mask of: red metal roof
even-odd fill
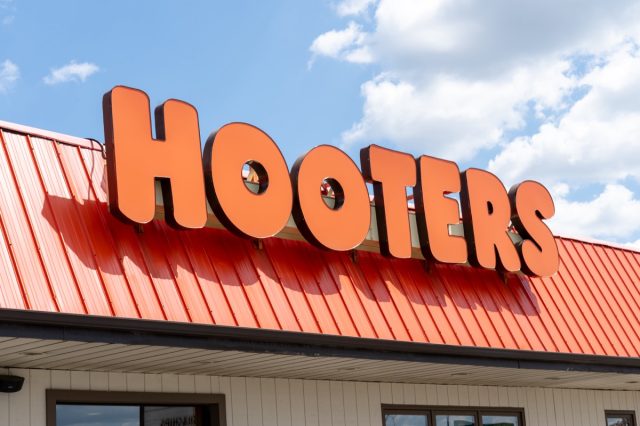
[[[640,356],[640,252],[558,237],[561,260],[560,271],[551,278],[535,279],[511,274],[505,284],[496,272],[461,266],[435,265],[427,272],[421,260],[390,260],[374,253],[359,251],[355,263],[347,253],[323,252],[304,242],[274,238],[265,240],[262,250],[222,229],[175,231],[159,220],[145,226],[141,232],[116,220],[107,210],[103,155],[98,143],[0,122],[0,183],[0,307],[9,308],[250,327],[454,345],[632,357]]]

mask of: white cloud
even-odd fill
[[[604,239],[623,240],[629,236],[640,232],[640,199],[636,197],[632,191],[622,185],[612,184],[606,186],[603,191],[590,201],[571,201],[563,197],[555,196],[556,214],[549,223],[553,231],[561,235],[579,237],[588,237]]]
[[[361,118],[341,134],[345,145],[355,147],[379,140],[416,154],[432,154],[486,168],[486,156],[493,149],[488,167],[509,184],[527,178],[535,178],[547,184],[557,201],[557,218],[554,226],[569,233],[631,242],[640,236],[640,195],[625,186],[629,179],[640,180],[640,5],[636,0],[585,0],[578,2],[567,0],[484,1],[478,0],[381,0],[345,14],[354,19],[343,31],[330,31],[317,37],[311,50],[314,56],[326,56],[340,61],[354,62],[351,52],[358,49],[366,51],[368,61],[375,63],[381,72],[361,86],[363,105]],[[316,42],[333,39],[332,48],[319,49]],[[591,191],[591,200],[585,201],[585,190],[604,187],[600,192]],[[373,9],[374,22],[369,22],[368,10]]]
[[[377,62],[383,66],[383,73],[362,85],[364,104],[362,118],[343,134],[344,143],[355,144],[368,140],[387,139],[406,149],[448,155],[455,160],[471,159],[482,149],[490,148],[502,141],[506,131],[522,128],[530,108],[540,116],[563,107],[563,102],[577,82],[570,73],[570,55],[605,49],[612,40],[620,40],[626,33],[618,31],[619,27],[628,27],[638,15],[632,0],[615,0],[606,4],[598,0],[583,1],[578,8],[573,3],[548,0],[517,2],[503,0],[494,2],[438,0],[381,0],[375,10],[375,29],[367,33],[354,20],[343,30],[332,30],[318,36],[310,47],[313,57],[324,56],[348,62]]]
[[[372,61],[372,57],[369,48],[365,43],[367,35],[357,23],[351,21],[346,28],[342,30],[332,30],[322,34],[315,39],[310,47],[313,56],[310,65],[316,56],[324,56],[336,59],[340,59],[356,63],[368,63]]]
[[[430,73],[451,72],[479,77],[487,73],[506,69],[520,62],[564,53],[568,51],[597,51],[610,45],[611,41],[627,35],[629,27],[636,26],[639,6],[634,0],[612,0],[606,3],[599,0],[584,0],[577,4],[573,1],[541,0],[518,1],[498,0],[487,3],[479,0],[458,1],[450,0],[381,0],[375,9],[375,28],[370,34],[369,43],[376,52],[380,61],[390,69],[401,71],[411,70]],[[342,2],[339,7],[353,5],[374,3],[362,0]],[[356,14],[363,10],[355,7]]]
[[[394,78],[392,73],[384,74],[363,84],[362,93],[365,100],[362,119],[342,135],[346,145],[365,141],[390,140],[403,148],[418,153],[423,152],[455,160],[471,160],[479,150],[493,147],[501,141],[505,131],[523,126],[528,101],[533,100],[543,108],[557,108],[562,106],[563,97],[574,83],[573,79],[564,74],[570,65],[564,61],[545,63],[541,61],[534,66],[513,69],[494,78],[485,80],[465,79],[449,74],[440,74],[427,79],[408,79]]]
[[[355,16],[360,15],[366,12],[372,4],[373,5],[377,0],[344,0],[336,5],[336,12],[339,16],[343,17],[348,16]]]
[[[536,134],[517,138],[506,146],[489,164],[489,169],[511,183],[526,178],[535,178],[548,183],[560,180],[574,185],[592,182],[617,182],[629,177],[640,179],[640,81],[640,53],[632,44],[624,44],[607,56],[604,63],[589,72],[577,82],[588,89],[586,95],[572,105],[566,114],[557,122],[544,123]]]
[[[87,62],[79,63],[73,61],[61,67],[52,69],[48,75],[43,78],[43,80],[46,84],[51,85],[68,82],[83,82],[91,75],[99,71],[99,67],[92,63]]]
[[[5,93],[9,88],[13,86],[20,76],[19,68],[16,64],[11,61],[7,59],[0,64],[0,93]]]

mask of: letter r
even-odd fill
[[[170,225],[177,228],[202,228],[206,221],[207,215],[197,110],[192,105],[172,98],[155,109],[156,139],[152,138],[149,97],[143,91],[121,86],[117,86],[103,96],[103,108],[107,162],[109,206],[112,212],[123,221],[141,224],[151,222],[155,213],[155,179],[161,180],[166,222]]]

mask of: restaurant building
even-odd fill
[[[141,425],[168,426],[197,425],[359,425],[450,426],[483,425],[572,426],[633,425],[640,407],[640,252],[610,244],[555,236],[559,254],[559,270],[548,278],[421,260],[414,213],[409,213],[414,253],[411,259],[394,259],[380,255],[377,225],[374,220],[365,241],[354,251],[323,251],[303,239],[292,218],[277,236],[257,241],[239,237],[225,228],[210,209],[204,229],[177,230],[164,222],[163,196],[157,191],[156,219],[144,225],[125,224],[109,211],[105,147],[97,142],[0,121],[0,375],[0,426]]]

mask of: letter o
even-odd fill
[[[241,236],[252,238],[265,238],[273,236],[282,230],[290,217],[292,205],[292,189],[286,162],[276,143],[261,129],[246,123],[230,123],[221,128],[207,139],[204,154],[207,199],[219,220],[231,231]],[[257,163],[254,168],[258,170],[262,182],[258,193],[253,192],[246,186],[242,173],[243,165],[252,162]]]
[[[299,230],[309,242],[322,248],[340,251],[354,249],[363,242],[370,228],[371,214],[369,196],[365,182],[359,169],[350,157],[339,149],[328,145],[322,145],[312,149],[296,161],[291,172],[294,196],[293,216]],[[323,181],[329,181],[338,188],[334,208],[329,207],[323,199],[320,190]]]

